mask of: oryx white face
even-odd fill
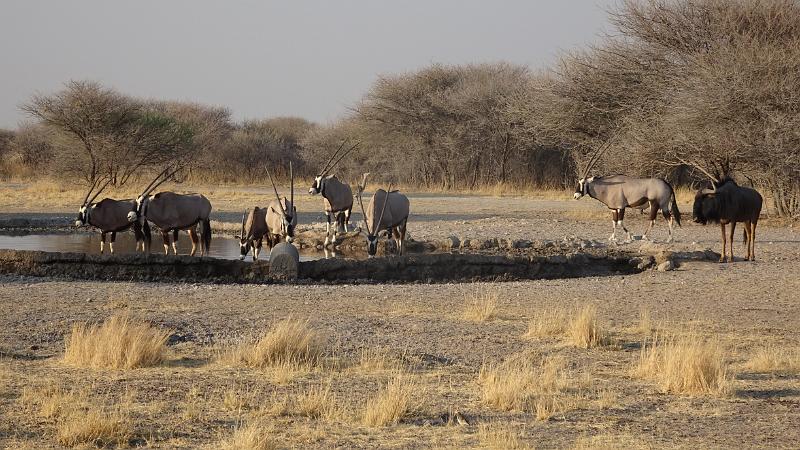
[[[594,180],[594,176],[590,178],[583,178],[579,180],[573,198],[576,200],[580,199],[583,196],[587,194],[588,190],[588,183],[590,183]]]
[[[314,195],[321,193],[323,186],[324,182],[323,181],[323,176],[317,176],[314,180],[310,189],[309,190],[309,194]]]
[[[76,227],[80,227],[88,224],[88,207],[89,206],[85,205],[80,208],[79,208],[77,220],[75,221],[75,225]]]
[[[246,256],[249,252],[251,248],[253,242],[249,240],[244,238],[240,238],[240,260],[244,260]]]
[[[288,243],[293,243],[294,237],[295,227],[293,223],[293,216],[288,217],[284,216],[282,219],[282,226],[284,234]]]
[[[143,222],[143,214],[142,214],[145,202],[145,196],[139,196],[136,200],[136,205],[134,210],[129,212],[127,216],[129,222],[134,222],[138,221]]]
[[[378,236],[374,236],[368,235],[366,236],[367,240],[367,248],[368,256],[371,257],[375,256],[377,252]]]

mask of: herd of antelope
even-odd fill
[[[97,181],[90,188],[79,210],[75,226],[93,226],[101,231],[100,253],[104,252],[107,236],[110,232],[109,251],[114,252],[113,246],[117,233],[132,228],[136,239],[136,249],[150,254],[151,238],[150,223],[161,231],[165,254],[169,254],[171,233],[173,251],[176,256],[179,230],[187,231],[192,242],[191,256],[195,256],[198,242],[201,246],[200,256],[207,255],[211,241],[210,213],[212,208],[209,200],[201,194],[153,193],[156,188],[173,177],[179,169],[167,167],[135,199],[94,201],[110,183],[110,179]],[[324,248],[335,242],[340,232],[347,233],[354,199],[358,202],[364,221],[364,228],[359,231],[366,237],[366,253],[371,257],[376,255],[380,233],[395,239],[397,254],[403,254],[410,203],[406,196],[390,187],[376,190],[365,209],[362,198],[369,172],[364,174],[354,196],[351,187],[331,173],[338,163],[360,144],[355,144],[346,149],[346,139],[330,157],[312,183],[308,194],[322,196],[327,223]],[[623,221],[626,208],[649,209],[649,224],[641,238],[646,241],[660,210],[667,221],[669,229],[668,243],[673,241],[673,224],[681,225],[674,188],[661,178],[637,178],[621,175],[588,177],[592,169],[608,146],[608,142],[592,155],[579,178],[574,196],[576,200],[587,195],[605,204],[612,211],[612,233],[609,240],[617,243],[617,227],[626,233],[626,243],[633,239]],[[733,240],[736,223],[744,223],[744,240],[747,247],[747,260],[754,260],[755,233],[763,202],[762,196],[754,189],[739,186],[730,178],[719,179],[697,167],[711,179],[710,186],[696,192],[693,208],[693,221],[701,224],[716,223],[721,225],[723,248],[720,262],[733,262]],[[252,251],[252,259],[257,261],[265,238],[270,248],[282,241],[293,243],[297,221],[297,212],[294,202],[294,175],[290,162],[290,198],[281,197],[269,170],[265,169],[276,197],[266,208],[254,207],[243,214],[240,234],[240,260]],[[729,237],[725,229],[729,223],[731,227]]]

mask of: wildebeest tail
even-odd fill
[[[675,191],[671,184],[665,181],[670,190],[671,194],[671,213],[674,218],[675,222],[681,227],[681,214],[678,208]]]
[[[210,248],[211,238],[211,231],[210,220],[211,219],[207,218],[202,220],[202,240],[207,255]]]

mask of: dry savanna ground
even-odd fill
[[[756,263],[685,262],[676,271],[577,279],[496,283],[316,285],[231,285],[68,281],[5,276],[0,279],[0,446],[12,448],[88,447],[101,446],[172,448],[665,448],[794,447],[800,440],[800,281],[795,262],[800,246],[797,228],[766,222],[760,229]],[[560,239],[570,234],[603,242],[611,230],[606,212],[591,199],[574,202],[555,198],[442,196],[412,195],[412,235],[425,238],[450,235]],[[688,204],[680,204],[686,214],[673,249],[711,248],[719,251],[718,228],[690,225]],[[639,234],[646,221],[631,212],[628,226]],[[222,209],[241,210],[233,197],[216,202]],[[66,207],[43,199],[39,211]],[[664,224],[660,220],[653,237],[664,239]],[[317,207],[306,198],[300,209]],[[741,240],[737,233],[737,256],[742,256]]]

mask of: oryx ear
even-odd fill
[[[586,182],[590,182],[594,181],[595,177],[593,176],[585,180]]]

